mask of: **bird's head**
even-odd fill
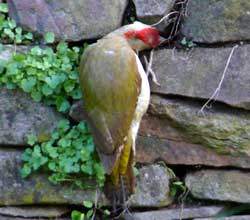
[[[137,21],[132,24],[127,25],[122,27],[107,35],[107,37],[114,36],[120,36],[126,39],[131,47],[133,49],[138,51],[157,47],[160,43],[160,34],[158,30],[156,28],[149,25],[144,24],[140,22]]]

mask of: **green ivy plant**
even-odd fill
[[[28,135],[28,144],[33,148],[27,148],[22,156],[23,164],[21,171],[22,178],[25,178],[32,174],[32,173],[42,169],[47,171],[50,173],[49,180],[55,184],[63,182],[70,182],[81,188],[97,187],[101,187],[104,185],[105,177],[105,171],[95,151],[93,140],[86,123],[82,122],[75,126],[71,126],[69,121],[65,119],[60,121],[57,127],[51,135],[51,139],[50,140],[39,143],[37,137],[33,135]],[[97,182],[94,186],[92,181]]]
[[[66,42],[62,42],[57,45],[56,51],[49,47],[42,48],[38,46],[33,47],[29,52],[14,54],[12,58],[7,63],[1,64],[6,68],[0,68],[0,84],[6,85],[10,89],[20,88],[25,92],[29,93],[34,100],[38,102],[43,101],[49,105],[55,105],[59,112],[67,112],[70,107],[70,102],[72,99],[76,100],[81,98],[81,92],[79,84],[78,69],[77,70],[79,59],[80,49],[77,47],[69,48]],[[47,35],[46,39],[48,43],[52,42],[53,35]]]
[[[2,42],[6,42],[10,43],[15,42],[13,43],[19,44],[26,41],[26,42],[30,42],[33,38],[33,34],[28,32],[24,32],[21,27],[17,27],[15,20],[12,19],[8,17],[8,5],[5,3],[0,3],[0,38]]]
[[[189,40],[185,37],[183,37],[181,41],[180,42],[180,43],[182,46],[187,48],[188,49],[195,47],[197,45],[191,40]]]
[[[83,211],[78,211],[76,210],[72,211],[71,215],[71,219],[74,220],[90,220],[95,219],[96,213],[98,211],[100,211],[102,214],[102,219],[107,220],[110,215],[110,211],[107,209],[103,209],[101,206],[90,201],[83,201],[83,207],[84,207],[86,211],[82,212]]]

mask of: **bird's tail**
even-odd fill
[[[118,201],[119,205],[122,205],[122,203],[126,202],[126,201],[130,195],[134,193],[135,187],[135,179],[133,171],[133,168],[134,154],[132,146],[133,142],[132,143],[132,138],[128,138],[124,146],[120,156],[117,160],[113,170],[110,176],[111,178],[112,185],[114,186],[114,192]]]

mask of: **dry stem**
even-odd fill
[[[144,60],[146,65],[146,75],[149,76],[149,74],[152,78],[152,80],[156,85],[160,86],[160,84],[157,79],[156,76],[156,75],[152,69],[153,58],[154,50],[151,50],[150,55],[149,62],[146,57],[147,56],[144,56]]]
[[[225,67],[220,81],[217,87],[210,98],[209,98],[199,111],[198,114],[203,114],[204,116],[204,109],[207,108],[208,108],[208,104],[212,101],[216,101],[217,98],[221,89],[222,84],[224,80],[229,65],[233,54],[235,49],[239,46],[237,45],[235,45],[232,49],[229,56]]]

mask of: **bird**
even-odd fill
[[[124,194],[131,195],[135,190],[135,179],[133,171],[136,149],[135,150],[136,138],[142,117],[146,113],[150,100],[150,88],[147,76],[138,56],[138,51],[157,47],[160,42],[160,32],[154,27],[137,21],[121,27],[108,34],[86,48],[81,58],[79,71],[80,84],[83,96],[83,101],[84,105],[83,109],[88,123],[92,132],[94,141],[97,151],[106,173],[109,177],[111,183],[118,191],[122,186]]]

